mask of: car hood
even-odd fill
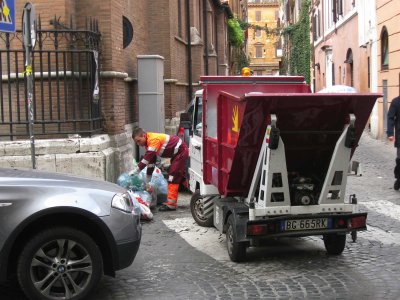
[[[64,174],[30,170],[10,169],[0,168],[0,202],[5,201],[11,201],[15,207],[23,207],[25,203],[30,205],[30,213],[48,209],[61,208],[67,208],[82,209],[93,213],[99,216],[110,215],[111,201],[115,194],[126,192],[126,189],[110,182],[93,180]]]
[[[88,188],[98,190],[108,191],[114,193],[123,192],[127,191],[125,189],[107,181],[101,181],[59,173],[46,172],[35,170],[10,169],[4,168],[0,168],[0,185],[5,184],[16,185],[33,184],[36,186],[52,186],[84,188]]]

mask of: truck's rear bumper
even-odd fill
[[[367,230],[366,225],[367,213],[347,213],[345,214],[327,214],[292,216],[282,216],[253,221],[247,221],[246,228],[246,237],[248,240],[253,239],[262,239],[284,237],[296,237],[316,235],[335,234],[333,233],[345,234],[354,231]]]

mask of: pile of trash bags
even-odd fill
[[[129,175],[128,173],[123,173],[118,177],[117,182],[118,185],[127,189],[133,201],[134,209],[133,213],[140,214],[143,220],[153,220],[153,215],[150,209],[166,201],[168,189],[168,182],[164,177],[160,169],[156,167],[155,168],[149,182],[146,182],[147,167],[137,174],[133,175]],[[136,162],[134,160],[134,167],[136,166]]]

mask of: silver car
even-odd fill
[[[114,276],[116,271],[131,265],[139,248],[141,237],[140,215],[136,214],[130,197],[123,188],[111,183],[80,178],[66,175],[29,170],[21,170],[0,168],[0,282],[16,278],[27,297],[33,299],[85,299],[98,283],[103,274]]]

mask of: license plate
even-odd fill
[[[307,230],[320,229],[324,229],[328,228],[328,218],[320,218],[318,219],[308,219],[290,220],[286,220],[285,223],[285,231]]]

